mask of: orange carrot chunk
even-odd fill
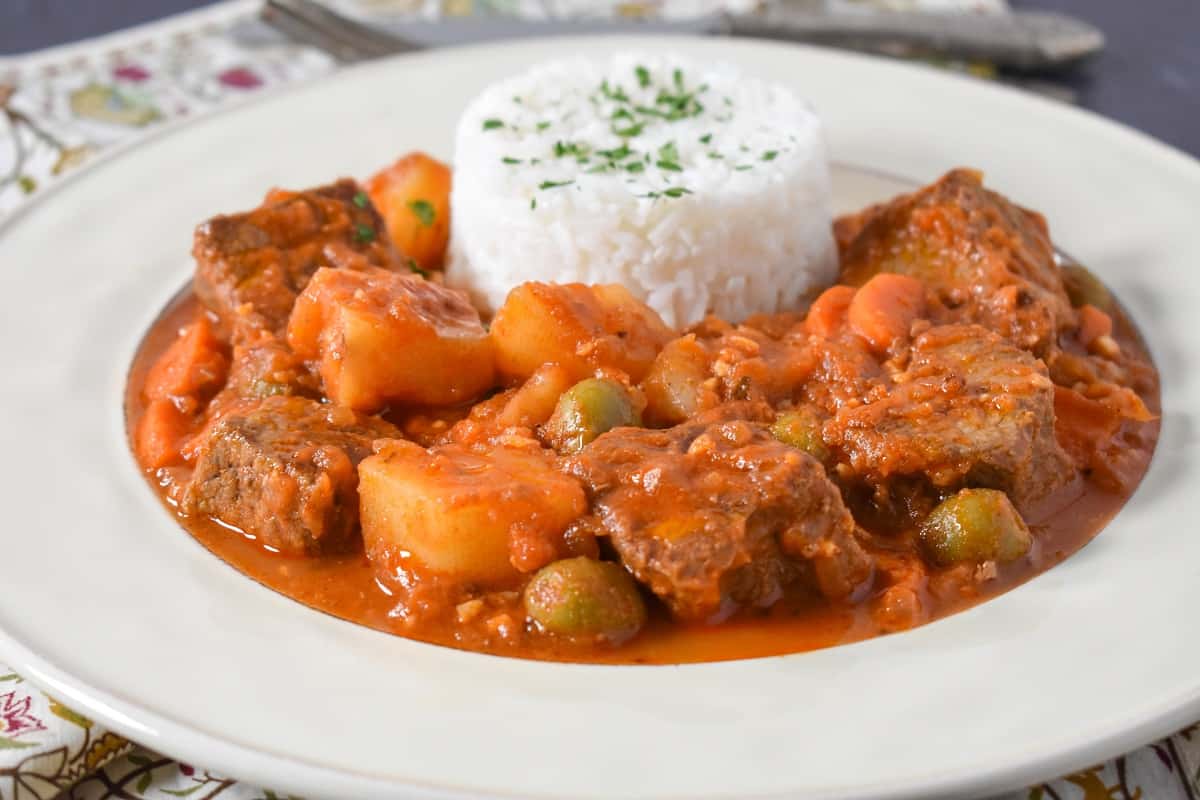
[[[182,463],[181,446],[191,432],[192,418],[180,411],[172,401],[165,399],[156,399],[149,403],[136,428],[134,445],[137,456],[142,466],[151,470]]]
[[[191,325],[187,326],[150,369],[144,385],[144,394],[147,401],[165,400],[169,398],[196,398],[196,402],[219,389],[225,379],[228,361],[207,317],[201,313]]]
[[[879,273],[872,278],[858,290],[848,308],[847,315],[851,329],[865,340],[877,351],[886,351],[894,340],[908,336],[912,323],[924,313],[925,305],[924,286],[920,281],[909,276],[891,273]]]
[[[1079,308],[1079,315],[1080,323],[1078,331],[1078,338],[1083,346],[1088,347],[1098,339],[1104,336],[1111,336],[1113,331],[1113,321],[1109,315],[1092,304],[1086,304]]]
[[[836,285],[824,291],[812,304],[805,319],[805,330],[811,335],[828,338],[834,336],[844,325],[847,311],[857,291],[852,286]]]

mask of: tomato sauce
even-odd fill
[[[319,558],[292,557],[269,551],[248,535],[213,521],[179,516],[180,522],[205,548],[248,577],[311,608],[357,624],[437,644],[525,658],[624,664],[667,664],[729,660],[801,652],[862,640],[889,632],[870,602],[832,604],[807,598],[780,602],[767,611],[746,613],[717,625],[679,623],[656,605],[646,627],[632,640],[617,648],[558,643],[546,638],[529,639],[515,645],[464,639],[462,627],[451,622],[414,626],[404,613],[395,588],[380,581],[362,551]],[[935,572],[929,581],[929,620],[949,615],[1007,591],[1071,556],[1099,533],[1128,499],[1126,495],[1104,490],[1090,480],[1078,481],[1044,502],[1042,518],[1028,520],[1037,542],[1031,557],[1003,567],[990,580],[971,582],[945,580]],[[126,397],[127,430],[134,431],[146,407],[142,389],[151,366],[198,311],[197,300],[189,291],[173,303],[147,334],[129,373]],[[171,489],[188,478],[185,467],[161,471],[145,470],[148,482],[167,506],[174,509]],[[1129,321],[1118,314],[1115,335],[1123,347],[1142,348]],[[1158,413],[1158,388],[1144,398],[1151,411]]]

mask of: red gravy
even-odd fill
[[[869,603],[780,602],[767,611],[741,616],[717,625],[687,624],[672,620],[661,607],[653,607],[648,625],[632,640],[619,647],[560,645],[540,639],[523,645],[489,648],[461,641],[455,625],[411,627],[394,613],[398,604],[395,595],[379,581],[363,552],[320,558],[289,557],[267,550],[251,537],[210,520],[179,517],[182,526],[206,548],[245,575],[309,607],[361,625],[431,643],[537,659],[625,664],[668,664],[739,659],[807,651],[870,638],[887,632],[877,621]],[[931,620],[955,613],[1014,588],[1072,555],[1099,533],[1128,499],[1127,495],[1108,492],[1083,479],[1041,504],[1049,511],[1028,520],[1037,542],[1030,558],[1001,567],[996,578],[963,589],[959,583],[939,588],[936,574],[930,580]],[[150,367],[197,310],[196,298],[189,292],[167,309],[147,334],[131,368],[126,391],[126,423],[133,432],[145,408],[141,391]],[[1143,349],[1129,321],[1118,313],[1114,335],[1123,348]],[[163,502],[174,511],[165,484],[149,469],[145,477]],[[1158,387],[1144,398],[1151,411],[1159,413]],[[186,480],[187,472],[181,468],[172,473],[174,480]]]

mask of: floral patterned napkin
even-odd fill
[[[160,126],[253,98],[265,89],[310,80],[333,71],[338,65],[324,53],[287,41],[254,20],[259,0],[236,0],[90,43],[0,62],[0,220],[103,151],[130,144]],[[0,800],[175,798],[242,800],[280,800],[284,797],[145,750],[55,701],[0,663]],[[1122,758],[1007,796],[1011,800],[1200,800],[1200,728],[1199,724]],[[357,15],[410,14],[430,18],[446,15],[506,14],[523,16],[621,14],[676,16],[751,6],[752,0],[389,0],[327,0],[342,11]],[[892,8],[967,8],[1003,13],[1004,0],[826,0],[836,6],[867,4]]]

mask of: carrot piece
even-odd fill
[[[913,321],[919,318],[925,309],[925,289],[920,281],[909,276],[892,273],[879,273],[872,278],[857,291],[847,311],[847,317],[852,330],[867,341],[876,351],[884,351],[898,338],[907,337]]]
[[[228,366],[228,361],[207,317],[200,313],[192,324],[184,328],[177,339],[169,346],[149,370],[144,386],[144,395],[148,401],[165,400],[169,398],[196,398],[197,403],[207,393],[215,392],[224,382]]]
[[[135,433],[134,449],[139,461],[144,468],[155,469],[182,463],[181,446],[191,431],[192,418],[180,411],[172,401],[165,399],[157,399],[150,402],[138,423]]]
[[[450,229],[450,206],[451,170],[447,165],[419,151],[405,156],[370,178],[365,185],[368,195],[383,218],[390,237],[399,250],[423,269],[437,269],[443,265]]]
[[[1113,321],[1109,315],[1092,304],[1086,304],[1079,308],[1079,318],[1080,322],[1078,332],[1079,341],[1086,347],[1090,347],[1093,342],[1104,336],[1111,336],[1113,331]]]
[[[852,286],[836,285],[825,290],[812,304],[805,319],[805,329],[809,334],[827,338],[836,334],[843,326],[847,311],[857,291]]]

